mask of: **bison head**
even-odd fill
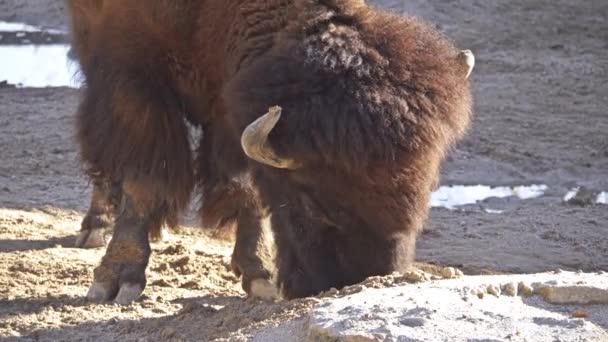
[[[458,135],[461,129],[452,125],[457,120],[468,121],[469,104],[468,99],[459,105],[458,94],[468,95],[468,78],[476,61],[470,51],[464,50],[448,63],[454,70],[446,71],[448,82],[438,76],[438,89],[446,89],[461,81],[462,89],[436,92],[438,98],[408,93],[408,89],[382,97],[384,88],[368,88],[364,85],[345,82],[337,85],[332,79],[331,86],[321,93],[305,93],[318,84],[327,84],[313,76],[299,75],[298,79],[307,78],[300,90],[302,95],[283,96],[279,106],[274,106],[247,126],[241,133],[241,144],[246,156],[255,161],[254,172],[263,202],[268,208],[277,246],[279,282],[286,297],[299,297],[313,294],[331,287],[340,287],[361,281],[367,277],[403,270],[412,262],[416,236],[426,218],[430,193],[435,183],[443,154],[453,138],[443,136]],[[396,142],[390,131],[385,137],[372,132],[388,132],[396,125],[375,120],[393,112],[405,115],[397,125],[403,141]],[[443,112],[461,107],[467,113],[452,113],[462,119],[446,118],[453,114]],[[355,144],[352,151],[344,151],[343,139]],[[270,75],[282,75],[277,73],[264,72],[265,80],[273,79]],[[333,133],[340,134],[343,140],[326,137]],[[314,127],[324,126],[325,132],[317,132]],[[241,94],[250,94],[253,86]],[[449,102],[443,108],[438,103]],[[287,93],[280,88],[277,93]]]

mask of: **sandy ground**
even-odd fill
[[[586,186],[591,192],[608,190],[608,2],[597,0],[578,2],[559,0],[442,1],[438,0],[378,0],[372,2],[387,8],[419,15],[438,24],[462,47],[474,50],[478,63],[473,75],[476,117],[469,135],[450,156],[443,171],[443,184],[484,184],[493,185],[548,184],[546,196],[531,200],[493,199],[455,211],[433,209],[427,228],[420,238],[417,257],[419,261],[458,266],[467,273],[534,272],[557,269],[608,270],[608,206],[591,205],[568,205],[561,198],[574,186]],[[49,340],[215,340],[243,340],[261,330],[300,317],[314,304],[314,299],[281,303],[264,303],[244,299],[237,279],[229,271],[230,244],[208,238],[199,231],[188,229],[155,246],[148,272],[150,283],[142,300],[127,307],[89,304],[82,299],[102,251],[71,248],[91,189],[80,170],[73,138],[73,115],[79,92],[68,88],[22,89],[0,87],[0,339]],[[0,19],[61,28],[65,27],[61,0],[0,0]],[[486,208],[505,210],[502,214],[485,213]]]

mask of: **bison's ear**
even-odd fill
[[[298,168],[302,165],[293,159],[279,157],[268,143],[268,136],[279,120],[281,116],[282,108],[275,106],[270,108],[268,112],[257,119],[244,129],[241,138],[241,145],[246,155],[250,158],[259,162],[276,168],[293,170]]]
[[[458,55],[458,59],[462,66],[463,65],[466,69],[466,74],[465,78],[469,79],[468,78],[472,72],[473,69],[475,65],[475,57],[471,50],[462,50]]]

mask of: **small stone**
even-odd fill
[[[174,246],[170,246],[161,251],[160,254],[167,255],[187,254],[189,253],[188,249],[181,244],[178,244]]]
[[[150,285],[154,286],[167,287],[173,287],[173,285],[164,279],[159,279],[150,283]]]
[[[428,280],[428,278],[424,272],[418,271],[409,271],[403,274],[403,278],[407,281],[414,282],[422,282]]]
[[[553,304],[580,304],[584,305],[591,304],[608,304],[608,290],[592,286],[543,286],[535,287],[535,293],[543,297],[546,302]]]
[[[501,288],[495,285],[488,285],[487,288],[487,293],[495,296],[499,297],[501,293]]]
[[[162,330],[160,334],[161,338],[166,340],[170,339],[175,336],[176,332],[175,329],[171,328],[172,327],[167,327]]]
[[[178,260],[171,262],[170,261],[170,266],[175,269],[176,268],[181,268],[185,266],[189,263],[190,259],[188,256],[184,256],[186,257],[179,258]]]
[[[180,288],[191,289],[200,289],[201,287],[198,281],[192,280],[191,280],[184,283],[179,286]]]
[[[521,281],[523,282],[519,282],[518,287],[518,293],[522,295],[523,296],[530,296],[534,294],[534,288],[530,285],[525,282]]]
[[[515,282],[511,282],[509,283],[503,284],[501,288],[503,293],[508,296],[517,296],[518,292],[518,286]]]
[[[471,295],[476,296],[480,299],[484,299],[483,298],[486,292],[486,289],[482,287],[483,288],[474,288],[469,291]]]
[[[189,303],[184,304],[180,310],[179,309],[178,315],[182,315],[185,314],[190,313],[195,310],[199,306],[196,304],[191,302],[187,302]]]
[[[339,291],[335,288],[331,288],[328,290],[323,292],[318,295],[319,298],[328,297],[334,297],[339,294]]]
[[[455,278],[456,276],[456,270],[452,267],[446,267],[442,269],[441,274],[444,278],[449,279]]]
[[[588,313],[585,311],[581,310],[577,310],[573,312],[572,317],[575,318],[586,318],[588,317]]]
[[[400,324],[410,327],[418,327],[423,326],[426,322],[427,321],[423,318],[417,317],[408,317],[400,320]]]
[[[358,293],[364,290],[365,288],[365,286],[361,285],[355,285],[353,286],[349,286],[342,289],[341,294],[349,295],[351,294]]]
[[[161,263],[155,268],[152,269],[159,272],[164,272],[168,270],[169,269],[169,265],[166,263]]]

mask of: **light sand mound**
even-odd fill
[[[286,324],[280,329],[259,333],[256,340],[280,340],[280,336],[297,336],[313,341],[540,341],[608,341],[608,277],[608,273],[587,273],[556,272],[529,275],[489,276],[469,276],[456,279],[442,280],[377,289],[358,287],[359,292],[339,298],[325,299],[312,310],[307,318],[295,323]]]
[[[488,341],[608,341],[608,334],[605,329],[608,325],[608,274],[579,274],[562,272],[558,274],[548,273],[533,275],[501,276],[479,276],[391,288],[365,290],[353,295],[329,301],[315,308],[310,314],[308,332],[313,340],[364,341],[369,340],[394,341],[421,341],[438,340],[461,341],[479,340]]]

